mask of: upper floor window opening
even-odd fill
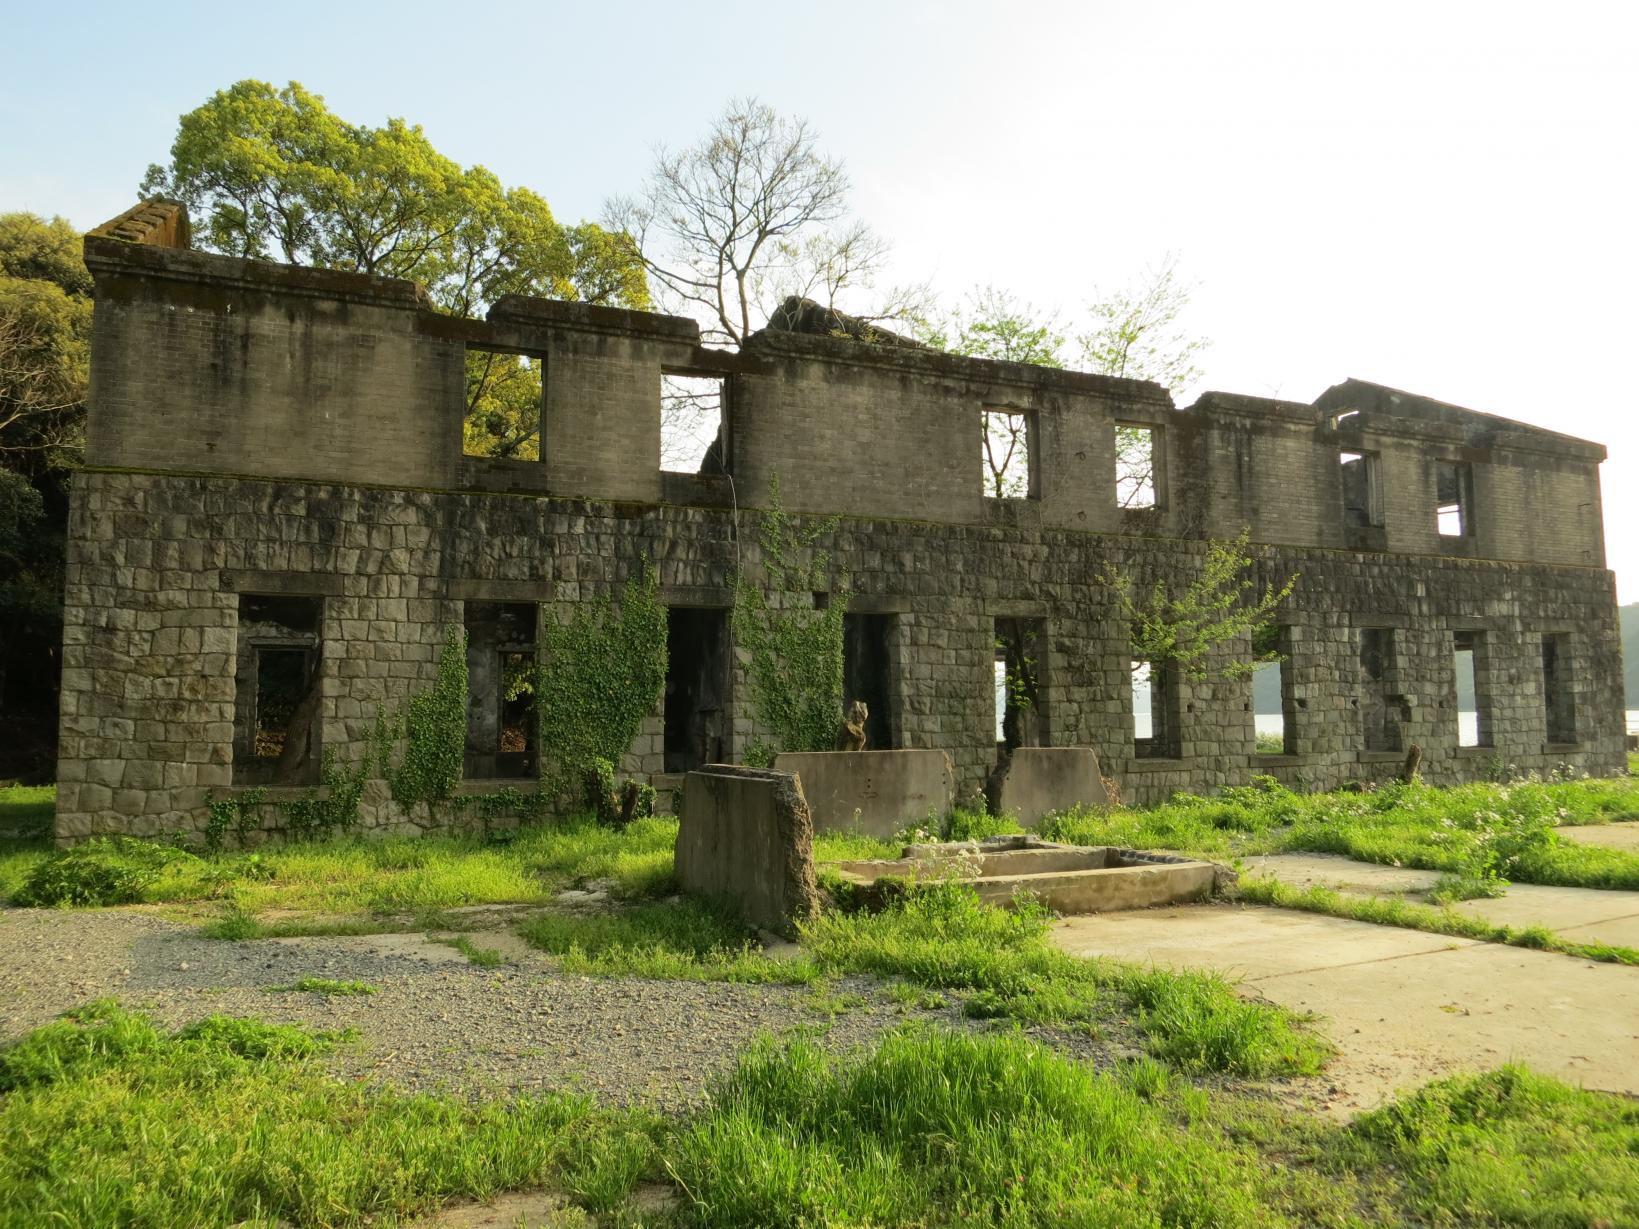
[[[464,355],[465,409],[463,424],[463,454],[469,456],[521,460],[540,460],[544,402],[544,364],[540,356],[468,346]]]
[[[1438,532],[1443,537],[1463,537],[1471,534],[1472,479],[1472,467],[1466,462],[1438,461],[1436,465],[1436,521]]]
[[[1038,498],[1035,458],[1035,432],[1034,415],[1020,410],[986,408],[983,413],[982,457],[984,493],[986,497],[998,499]]]
[[[661,379],[661,434],[660,469],[667,472],[694,474],[720,474],[728,472],[728,391],[726,378],[720,375],[663,371]]]
[[[1351,528],[1374,528],[1383,526],[1383,519],[1378,458],[1376,454],[1342,449],[1340,453],[1342,494],[1345,524]]]
[[[1159,431],[1156,427],[1118,422],[1115,427],[1116,469],[1115,493],[1117,506],[1124,509],[1146,509],[1159,506]]]

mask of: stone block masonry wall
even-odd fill
[[[1260,566],[1270,579],[1303,573],[1281,618],[1293,627],[1290,668],[1300,705],[1295,756],[1255,755],[1247,682],[1183,683],[1179,759],[1141,760],[1133,757],[1126,635],[1100,579],[1107,559],[1137,576],[1187,578],[1205,545],[1159,539],[844,519],[830,544],[864,604],[899,610],[898,738],[903,746],[944,750],[954,759],[958,797],[972,797],[994,764],[993,628],[997,615],[1043,618],[1048,641],[1041,700],[1050,745],[1095,747],[1131,802],[1246,782],[1257,771],[1312,789],[1394,774],[1400,756],[1363,753],[1356,680],[1361,626],[1396,629],[1396,690],[1408,707],[1402,742],[1423,744],[1427,778],[1440,783],[1487,776],[1502,766],[1547,773],[1562,764],[1600,774],[1623,767],[1617,636],[1608,574],[1591,570],[1263,547]],[[77,484],[67,594],[59,836],[69,840],[100,832],[160,833],[204,827],[207,792],[231,793],[238,594],[245,592],[311,593],[323,596],[321,746],[345,763],[364,756],[379,706],[399,706],[432,683],[445,628],[462,624],[464,600],[584,600],[613,591],[647,554],[670,591],[724,591],[736,559],[733,512],[490,494],[413,492],[316,484],[87,471]],[[1451,629],[1483,629],[1489,650],[1492,748],[1458,749]],[[1545,630],[1570,633],[1580,742],[1563,750],[1547,748],[1540,643]],[[419,831],[441,822],[426,813],[405,819],[376,790],[366,795],[365,824]],[[733,755],[756,734],[743,679],[736,679]],[[660,769],[651,729],[628,767],[650,776]],[[755,563],[754,512],[742,510],[737,549]]]
[[[973,797],[996,762],[994,669],[998,620],[1030,628],[1040,693],[1028,726],[1041,745],[1094,747],[1130,802],[1242,783],[1261,771],[1312,788],[1395,773],[1400,752],[1363,752],[1361,629],[1388,628],[1395,648],[1379,697],[1386,742],[1420,743],[1429,780],[1454,782],[1511,770],[1617,772],[1624,767],[1618,631],[1598,519],[1600,446],[1376,385],[1346,380],[1309,405],[1212,392],[1181,412],[1156,385],[767,329],[732,354],[703,347],[692,320],[508,296],[481,322],[437,315],[411,283],[217,257],[182,249],[187,217],[160,203],[88,237],[85,259],[97,281],[87,461],[74,486],[66,594],[58,837],[199,830],[211,795],[234,791],[235,719],[243,748],[253,735],[235,690],[235,660],[259,661],[238,625],[242,594],[318,600],[319,697],[300,700],[321,752],[343,766],[365,759],[377,718],[433,684],[446,629],[462,627],[467,602],[571,604],[610,595],[649,558],[673,606],[726,609],[736,565],[757,566],[757,515],[775,476],[797,521],[841,518],[824,547],[851,581],[856,612],[879,615],[892,743],[951,755],[959,799]],[[1139,583],[1188,584],[1213,538],[1246,526],[1265,584],[1303,574],[1280,618],[1290,645],[1291,755],[1257,756],[1249,683],[1178,681],[1172,759],[1135,755],[1128,630],[1101,578],[1112,564]],[[470,349],[538,357],[543,373],[541,460],[499,461],[462,455],[463,363]],[[710,371],[727,381],[728,474],[661,475],[661,372]],[[702,654],[697,671],[712,678],[711,728],[734,759],[761,737],[741,659],[731,647]],[[1025,416],[1034,484],[1027,499],[984,496],[980,427],[991,409]],[[1115,499],[1116,424],[1147,425],[1156,438],[1158,507],[1123,510]],[[1477,633],[1488,747],[1459,748],[1452,646],[1454,632]],[[1341,452],[1369,453],[1378,484],[1374,522],[1346,526]],[[645,723],[623,766],[647,778],[665,772],[669,738],[662,704]],[[378,782],[365,789],[366,825],[418,832],[448,821],[445,812],[399,813]],[[1462,535],[1441,534],[1434,516],[1441,479],[1455,465],[1470,482]],[[1574,715],[1574,743],[1549,743],[1543,637],[1555,636],[1557,706]],[[692,617],[677,624],[697,637],[711,620]]]

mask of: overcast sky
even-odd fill
[[[145,165],[165,158],[179,115],[240,77],[303,82],[348,120],[377,123],[390,114],[421,123],[442,152],[541,191],[564,221],[597,216],[605,196],[637,187],[659,142],[681,146],[700,134],[730,94],[751,94],[811,121],[851,172],[858,212],[895,243],[896,272],[956,299],[975,283],[993,283],[1066,314],[1174,252],[1197,287],[1187,324],[1213,341],[1201,387],[1306,400],[1351,375],[1605,442],[1612,454],[1603,471],[1607,549],[1624,602],[1639,596],[1639,441],[1632,370],[1639,278],[1635,156],[1639,114],[1639,5],[1612,3],[1098,3],[731,4],[350,4],[36,5],[6,16],[8,51],[0,95],[0,207],[63,215],[85,228],[129,207]]]

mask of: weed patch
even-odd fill
[[[365,982],[356,980],[341,980],[316,977],[305,977],[290,985],[267,987],[268,992],[308,992],[334,996],[366,996],[378,993],[378,987]]]
[[[1568,940],[1543,927],[1512,928],[1448,909],[1419,905],[1395,898],[1370,897],[1337,892],[1319,885],[1300,889],[1269,879],[1249,879],[1240,884],[1241,898],[1255,903],[1481,941],[1555,952],[1593,961],[1639,966],[1639,950],[1617,945]]]

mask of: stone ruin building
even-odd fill
[[[1412,743],[1431,782],[1482,779],[1501,770],[1611,774],[1624,768],[1620,654],[1613,586],[1602,546],[1598,444],[1351,379],[1309,404],[1213,392],[1182,411],[1153,383],[973,359],[814,331],[803,313],[728,352],[703,346],[691,319],[506,296],[481,321],[439,315],[412,283],[192,252],[181,207],[152,201],[91,234],[84,249],[97,286],[86,466],[75,478],[67,579],[57,837],[201,829],[208,800],[256,784],[293,797],[317,782],[319,756],[360,761],[377,711],[429,686],[448,627],[467,629],[471,670],[465,792],[480,793],[538,775],[528,723],[499,681],[509,667],[533,659],[541,606],[607,596],[648,557],[657,564],[671,624],[666,692],[622,767],[662,786],[705,761],[736,762],[758,733],[728,620],[735,565],[757,561],[756,513],[777,473],[790,512],[842,518],[828,545],[853,586],[846,627],[848,693],[869,702],[871,747],[944,749],[967,796],[998,762],[998,653],[1029,655],[1037,694],[1010,737],[1025,744],[1095,747],[1129,802],[1244,783],[1261,773],[1307,789],[1393,776]],[[1278,616],[1280,734],[1259,751],[1249,680],[1192,682],[1163,664],[1133,673],[1130,634],[1103,578],[1108,563],[1145,582],[1195,575],[1208,543],[1248,527],[1261,583],[1302,575]],[[464,455],[464,357],[473,350],[541,363],[540,461]],[[663,378],[690,377],[717,391],[721,428],[700,472],[668,472],[661,462]],[[1016,490],[988,495],[980,440],[998,422],[1022,434]],[[366,790],[363,823],[405,829],[407,820]],[[1459,727],[1459,681],[1478,717]],[[1154,472],[1132,471],[1132,445]]]

